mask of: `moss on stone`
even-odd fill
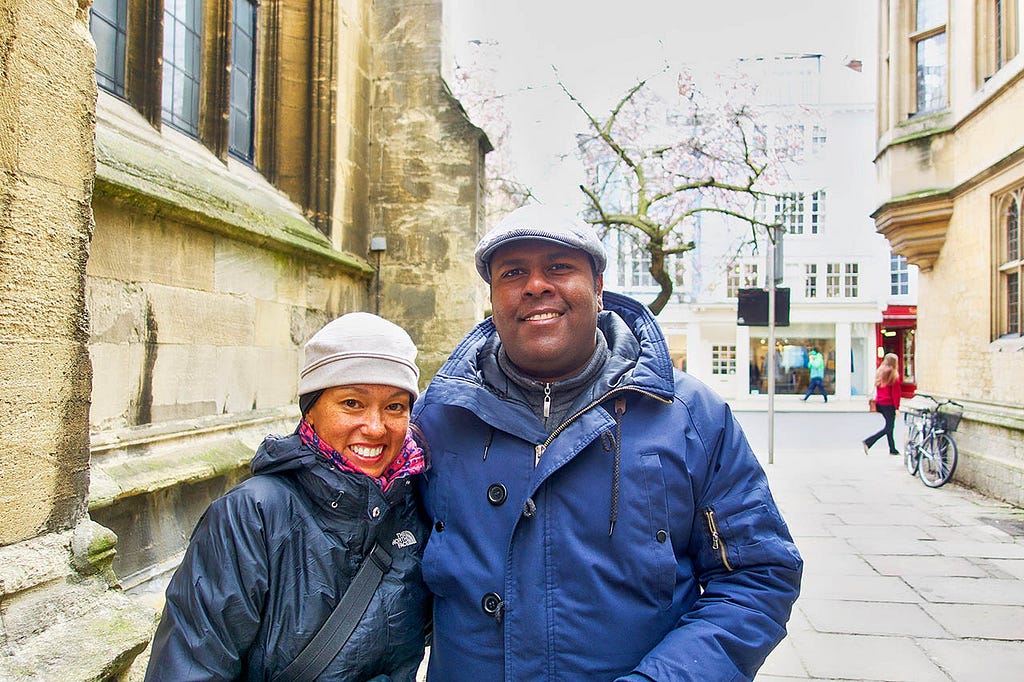
[[[123,206],[134,207],[153,215],[167,217],[245,242],[295,255],[312,256],[359,277],[368,278],[375,270],[367,261],[353,254],[335,250],[327,238],[299,213],[294,205],[271,188],[258,183],[244,183],[223,168],[179,157],[149,143],[103,125],[98,125],[96,133],[97,166],[95,196]]]

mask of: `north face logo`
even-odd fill
[[[415,537],[409,530],[403,530],[396,534],[396,535],[391,544],[399,548],[403,548],[414,545],[418,542]]]

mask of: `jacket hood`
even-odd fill
[[[279,436],[273,435],[266,437],[257,450],[251,462],[251,470],[254,475],[279,474],[284,472],[302,470],[311,468],[315,464],[317,455],[311,450],[303,445],[296,432],[287,436]]]

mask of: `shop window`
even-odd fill
[[[916,0],[912,28],[909,38],[914,62],[915,94],[916,114],[928,113],[944,109],[948,103],[947,90],[948,66],[946,25],[948,8],[948,0]]]
[[[906,330],[903,336],[903,351],[902,355],[903,369],[903,375],[902,382],[909,384],[916,384],[916,370],[915,372],[916,360],[915,356],[916,350],[916,330],[911,328]]]
[[[775,352],[770,354],[766,338],[750,339],[750,356],[752,365],[750,369],[750,391],[755,392],[766,392],[769,363],[773,357],[775,365],[775,393],[782,395],[804,394],[809,386],[809,368],[810,350],[816,350],[822,354],[825,359],[824,386],[828,394],[835,394],[835,339],[830,337],[790,337],[776,340]]]
[[[127,29],[127,0],[95,0],[90,13],[90,29],[96,45],[96,76],[98,86],[119,97],[125,97],[125,64]]]
[[[712,375],[730,375],[735,374],[736,366],[736,345],[712,345]]]
[[[1021,297],[1021,282],[1024,275],[1024,260],[1021,246],[1020,207],[1024,192],[1024,187],[1000,198],[997,202],[997,222],[996,231],[1000,256],[995,275],[997,282],[998,297],[994,307],[996,314],[996,336],[1020,337],[1022,333],[1022,318],[1024,314]]]

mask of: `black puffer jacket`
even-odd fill
[[[183,561],[168,587],[166,604],[153,644],[146,680],[183,682],[193,680],[269,680],[296,657],[329,616],[376,540],[393,556],[393,562],[351,638],[319,679],[361,681],[373,678],[412,682],[423,653],[428,597],[421,579],[420,560],[428,529],[418,512],[411,478],[395,481],[385,494],[369,477],[341,472],[302,444],[298,434],[267,437],[252,462],[254,476],[212,503],[196,528]]]

